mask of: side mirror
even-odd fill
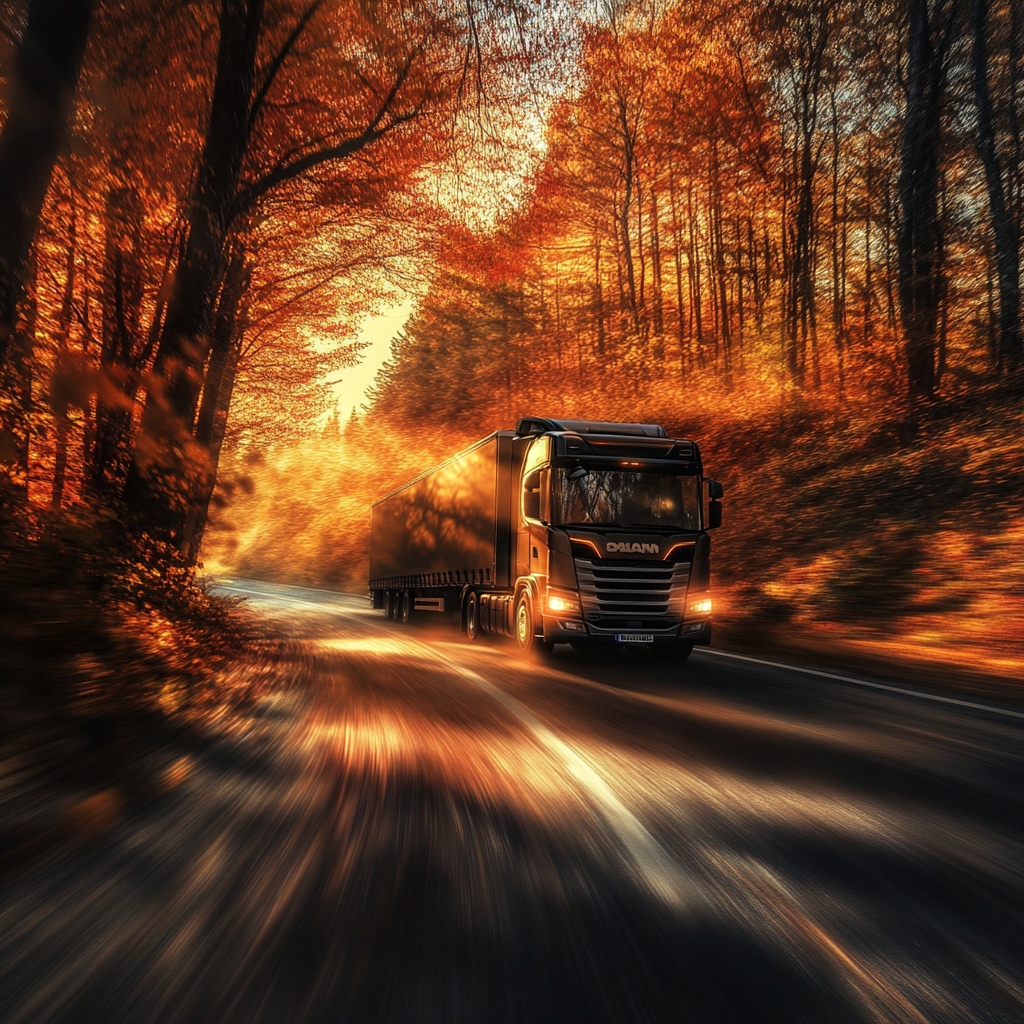
[[[540,520],[540,502],[541,496],[539,490],[533,490],[524,494],[523,503],[523,508],[524,516],[529,519]]]
[[[707,529],[713,529],[722,526],[722,503],[718,500],[714,499],[709,502]],[[719,484],[719,491],[721,489]]]
[[[722,498],[724,494],[723,486],[720,482],[708,480],[707,483],[709,499],[718,500]]]
[[[568,479],[573,480],[578,480],[586,477],[590,474],[587,469],[583,467],[577,467],[568,474]]]

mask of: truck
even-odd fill
[[[681,660],[712,639],[712,609],[709,530],[721,525],[723,486],[704,477],[699,446],[695,441],[669,437],[660,425],[525,417],[511,430],[497,431],[377,501],[372,505],[368,587],[373,608],[382,610],[389,621],[407,623],[429,617],[452,620],[473,640],[489,634],[513,638],[521,651],[550,651],[556,643],[579,649],[613,646],[648,650]]]

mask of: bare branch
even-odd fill
[[[269,91],[277,75],[296,42],[316,12],[323,5],[323,0],[314,0],[304,12],[296,25],[274,58],[269,67],[259,90],[254,98],[250,109],[246,131],[247,136],[251,134]]]
[[[233,215],[236,216],[249,209],[261,197],[278,186],[324,163],[345,159],[357,153],[401,125],[415,119],[422,110],[422,102],[402,114],[391,114],[390,108],[408,77],[411,67],[422,49],[418,46],[408,57],[400,70],[390,91],[367,126],[359,133],[351,136],[334,145],[320,149],[277,166],[240,192],[234,205]],[[385,125],[380,124],[389,114],[389,119]]]

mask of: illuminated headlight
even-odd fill
[[[585,627],[583,623],[574,621],[567,621],[562,624],[563,628],[570,631],[585,632]]]
[[[553,594],[548,596],[547,603],[549,610],[555,612],[580,612],[581,608],[579,600],[571,597]]]
[[[712,610],[712,602],[711,598],[704,598],[691,602],[688,606],[687,611],[687,615],[703,615],[710,614]]]

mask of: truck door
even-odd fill
[[[524,462],[520,492],[520,527],[517,548],[517,576],[532,575],[540,578],[541,587],[545,586],[548,569],[547,517],[549,516],[550,470],[545,464],[549,461],[550,439],[542,436],[533,443]]]

